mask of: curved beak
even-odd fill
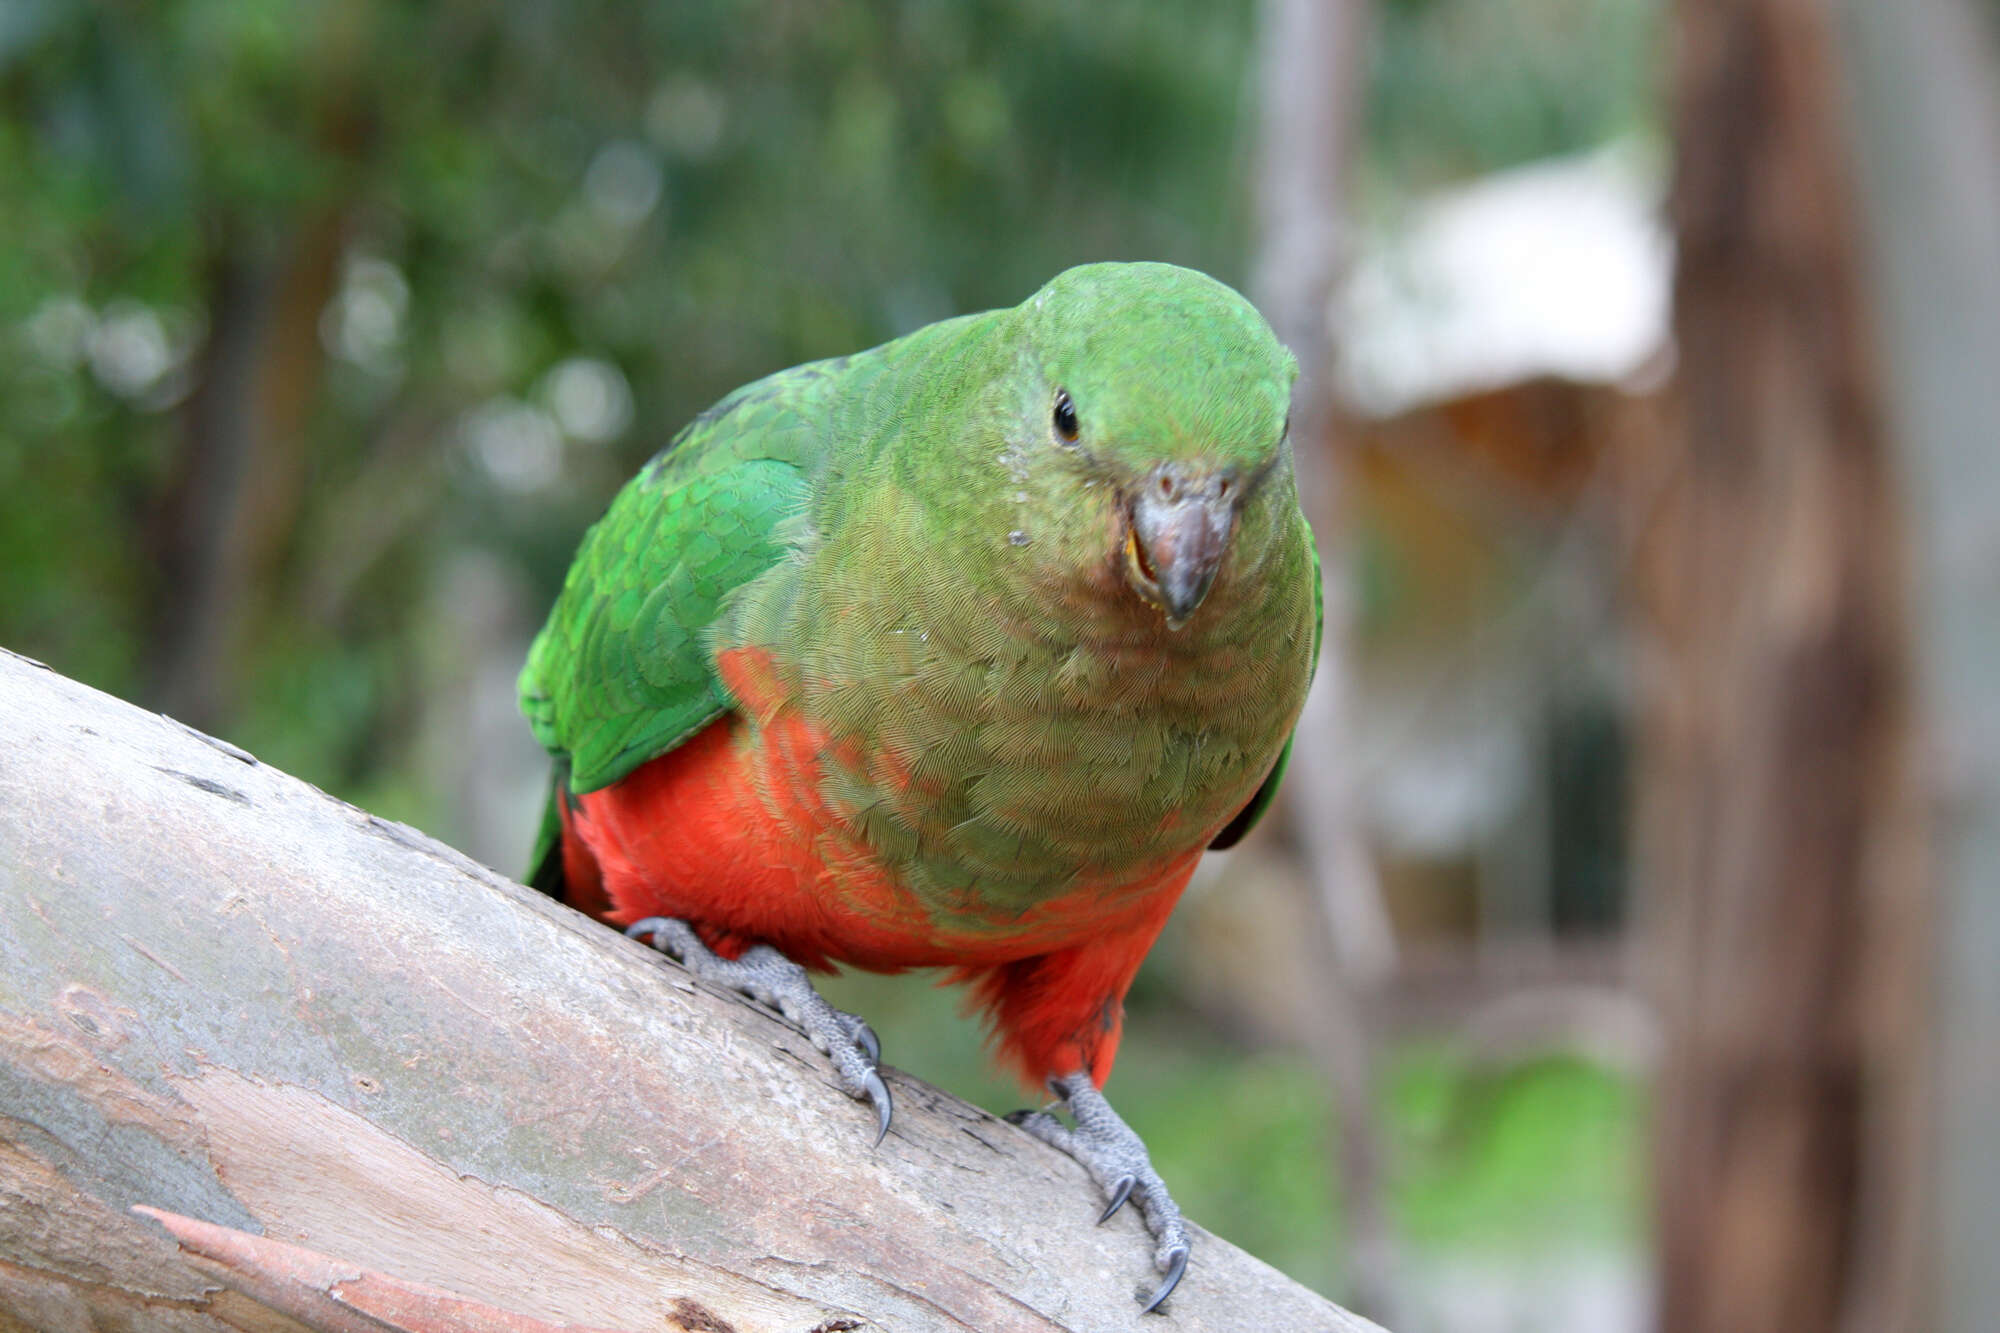
[[[1152,471],[1131,498],[1125,556],[1127,580],[1143,599],[1163,610],[1169,630],[1179,630],[1206,598],[1229,542],[1236,510],[1237,488],[1229,474],[1199,471],[1176,464],[1164,464]]]

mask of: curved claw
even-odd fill
[[[1189,1247],[1181,1244],[1170,1251],[1170,1260],[1166,1274],[1160,1285],[1142,1308],[1142,1313],[1152,1313],[1172,1293],[1184,1275],[1189,1261]]]
[[[623,933],[629,938],[638,939],[648,934],[656,937],[655,947],[657,947],[657,936],[670,923],[668,918],[655,916],[641,919],[626,927]]]
[[[878,1133],[874,1145],[879,1147],[889,1129],[893,1113],[891,1094],[877,1071],[871,1068],[864,1079],[864,1091],[868,1099],[876,1108],[878,1115]]]
[[[1097,1220],[1097,1224],[1101,1225],[1113,1217],[1128,1200],[1136,1184],[1136,1177],[1128,1174],[1122,1177],[1115,1183],[1110,1201]]]
[[[880,1064],[881,1046],[878,1036],[865,1021],[857,1021],[854,1039],[872,1065]]]

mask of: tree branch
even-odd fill
[[[395,1289],[541,1321],[631,1329],[1288,1329],[1362,1333],[1371,1328],[1223,1242],[1204,1236],[1164,1319],[1140,1317],[1133,1294],[1155,1281],[1135,1209],[1094,1228],[1098,1199],[1075,1163],[984,1112],[892,1070],[898,1120],[886,1142],[872,1150],[868,1108],[843,1096],[805,1038],[760,1008],[705,988],[661,957],[403,827],[342,804],[226,745],[0,653],[0,1329],[268,1330],[347,1326],[273,1312],[252,1281],[219,1282],[214,1256],[191,1260],[139,1205],[295,1247]]]

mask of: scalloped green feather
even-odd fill
[[[825,436],[813,428],[812,405],[841,363],[836,361],[798,366],[742,388],[690,423],[618,496],[585,537],[551,616],[532,647],[519,684],[520,704],[539,742],[567,764],[567,789],[576,795],[612,784],[642,763],[671,749],[725,711],[731,701],[714,673],[707,639],[728,597],[781,561],[788,522],[802,513],[813,475],[824,461]]]

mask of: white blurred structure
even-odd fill
[[[1439,575],[1438,531],[1413,529],[1407,508],[1369,515],[1382,500],[1366,467],[1356,469],[1354,504],[1362,530],[1389,531],[1390,561],[1432,571],[1420,590],[1393,576],[1399,602],[1354,644],[1357,703],[1350,753],[1369,836],[1388,858],[1439,864],[1469,858],[1478,864],[1481,933],[1529,928],[1546,913],[1551,830],[1545,796],[1551,701],[1560,696],[1603,696],[1620,675],[1593,544],[1553,540],[1553,532],[1507,526],[1508,499],[1453,438],[1454,425],[1426,410],[1537,380],[1638,391],[1658,387],[1671,367],[1672,243],[1661,214],[1663,175],[1659,157],[1634,142],[1493,174],[1415,203],[1363,234],[1332,304],[1337,390],[1351,412],[1381,421],[1387,446],[1458,539],[1459,565]],[[1441,593],[1456,611],[1435,609],[1425,599]],[[1485,591],[1464,595],[1452,580],[1479,584]]]
[[[1668,346],[1672,245],[1659,211],[1660,166],[1638,145],[1618,144],[1583,156],[1543,161],[1486,177],[1415,206],[1400,224],[1366,233],[1334,304],[1338,389],[1351,407],[1369,416],[1385,416],[1466,393],[1544,375],[1589,382],[1626,382],[1662,365]]]

